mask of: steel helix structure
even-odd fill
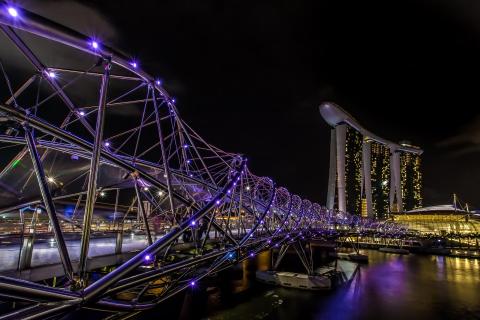
[[[0,300],[18,301],[16,309],[2,315],[0,319],[32,319],[52,317],[83,307],[128,312],[149,309],[187,288],[196,286],[202,279],[271,248],[333,232],[333,225],[366,230],[379,229],[374,222],[331,210],[290,193],[286,188],[277,186],[270,178],[256,176],[249,170],[245,156],[224,151],[208,143],[182,119],[172,96],[164,89],[160,80],[144,72],[139,62],[93,38],[82,34],[7,2],[0,1],[0,63],[2,81],[0,87],[0,215],[18,217],[20,222],[7,228],[7,222],[2,222],[2,235],[12,228],[21,228],[23,249],[35,246],[35,238],[44,233],[51,235],[63,271],[55,284],[26,280],[21,271],[29,268],[28,253],[21,251],[17,271],[10,276],[0,276]],[[144,238],[144,247],[119,263],[112,271],[95,280],[88,276],[93,266],[90,257],[93,238],[108,232],[115,235],[115,254],[121,254],[123,237],[130,234]],[[78,235],[80,246],[74,250],[68,243],[73,235]],[[155,295],[147,294],[152,288],[157,290]],[[235,130],[244,130],[239,124]]]

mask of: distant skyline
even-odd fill
[[[256,174],[270,176],[293,192],[324,205],[326,197],[329,143],[329,127],[320,116],[317,105],[328,100],[338,103],[371,131],[391,141],[408,140],[424,149],[423,161],[425,205],[450,203],[453,191],[463,200],[479,208],[477,185],[480,180],[479,156],[480,146],[480,96],[477,91],[480,86],[480,29],[477,4],[469,1],[307,1],[285,2],[206,1],[196,2],[180,0],[168,2],[133,2],[64,1],[25,2],[25,7],[88,34],[95,34],[109,44],[135,56],[149,73],[160,76],[169,92],[177,98],[179,111],[184,119],[210,142],[227,151],[238,152],[248,155],[250,167]]]

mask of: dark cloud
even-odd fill
[[[451,157],[457,157],[467,155],[474,153],[480,152],[480,114],[471,120],[468,124],[462,127],[460,133],[446,139],[438,143],[438,146],[442,148],[449,148],[451,151]]]
[[[26,0],[21,2],[23,7],[31,11],[82,33],[88,36],[95,36],[105,42],[114,44],[118,38],[118,32],[115,27],[111,24],[110,19],[93,7],[81,3],[76,1],[64,1],[44,0],[40,1],[30,0]]]
[[[176,97],[181,114],[206,140],[227,150],[244,153],[251,159],[250,165],[256,174],[272,176],[279,184],[323,204],[327,187],[329,128],[318,115],[318,106],[322,101],[331,100],[340,104],[369,130],[392,141],[407,140],[424,148],[423,163],[426,205],[450,201],[451,193],[456,192],[469,202],[477,203],[478,195],[475,187],[480,176],[478,161],[479,132],[480,78],[480,25],[478,17],[479,1],[391,0],[344,1],[332,0],[279,2],[275,1],[160,1],[93,1],[81,2],[33,1],[26,3],[34,11],[88,34],[97,34],[121,49],[140,58],[143,69],[162,78],[168,91]]]

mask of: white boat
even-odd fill
[[[358,253],[335,252],[333,252],[329,255],[338,259],[353,261],[357,262],[368,263],[368,255],[366,255]]]
[[[293,288],[308,290],[327,290],[332,288],[331,274],[314,275],[310,276],[306,274],[289,272],[263,271],[256,271],[256,279],[261,282],[272,285],[276,285]],[[333,268],[330,268],[330,272],[334,270]]]

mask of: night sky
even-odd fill
[[[137,58],[146,71],[161,78],[170,94],[176,97],[181,116],[209,142],[227,151],[243,153],[248,157],[250,167],[255,174],[269,176],[293,192],[324,205],[326,197],[329,143],[329,128],[318,113],[318,104],[328,100],[338,103],[369,130],[391,141],[408,140],[423,148],[424,197],[426,205],[450,203],[453,191],[473,206],[480,206],[478,197],[480,141],[480,2],[474,0],[356,1],[207,1],[121,1],[72,1],[21,2],[25,7],[89,35],[97,35],[107,43]]]

